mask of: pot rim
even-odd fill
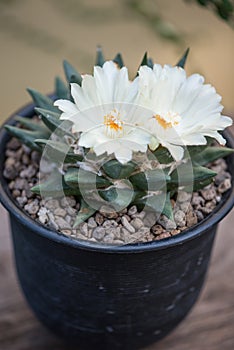
[[[101,243],[96,243],[74,239],[44,226],[27,215],[13,200],[8,190],[6,181],[3,176],[3,172],[0,171],[0,201],[9,212],[12,215],[25,226],[30,230],[32,230],[41,236],[47,239],[73,248],[104,253],[138,253],[148,251],[155,251],[183,244],[183,243],[199,236],[211,227],[218,224],[228,213],[233,207],[234,203],[234,186],[232,183],[232,188],[224,195],[221,201],[210,215],[198,224],[177,235],[157,241],[137,243],[128,244],[119,246],[115,246]],[[34,104],[30,103],[21,108],[13,114],[5,121],[0,130],[0,140],[3,146],[9,138],[9,134],[4,130],[3,125],[8,124],[13,124],[15,115],[19,115],[25,117],[29,117],[34,115]],[[234,140],[231,132],[226,130],[224,133],[229,145],[234,149]],[[2,158],[1,171],[3,166],[4,154]]]

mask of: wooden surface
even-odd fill
[[[172,333],[166,338],[160,342],[147,348],[147,350],[230,350],[234,350],[234,228],[234,210],[225,219],[220,226],[215,245],[208,277],[204,288],[200,298],[196,305],[184,322]],[[39,324],[26,303],[21,293],[15,273],[12,254],[12,249],[6,212],[1,206],[0,209],[1,226],[0,235],[0,350],[70,350],[70,348],[64,345]]]
[[[1,122],[18,107],[30,100],[25,92],[26,85],[45,93],[53,90],[53,77],[62,74],[61,63],[65,57],[81,72],[90,72],[93,61],[96,43],[102,44],[107,57],[112,58],[118,51],[122,52],[133,77],[143,53],[147,50],[158,63],[175,63],[182,51],[189,46],[192,50],[187,64],[188,72],[200,72],[206,76],[206,81],[212,83],[224,98],[223,103],[228,110],[234,109],[233,89],[233,56],[234,50],[233,41],[234,31],[210,12],[196,5],[188,5],[184,0],[155,0],[156,6],[165,20],[171,22],[181,32],[185,34],[185,43],[180,47],[159,38],[145,20],[125,8],[126,1],[87,1],[87,8],[84,1],[53,0],[0,1],[0,36],[1,58],[0,73],[2,84],[0,84],[1,106],[0,120]],[[147,350],[234,350],[234,211],[222,224],[218,234],[206,286],[197,304],[186,320],[168,337],[156,345],[152,346]],[[5,211],[0,207],[0,350],[69,350],[43,328],[35,318],[25,302],[18,285],[13,265],[11,244]],[[35,20],[35,14],[43,14],[43,27],[40,20]],[[103,13],[106,14],[108,9],[109,15],[103,21]],[[144,1],[151,6],[151,2]]]

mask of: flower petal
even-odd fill
[[[183,147],[175,145],[173,145],[169,143],[163,143],[162,145],[168,149],[172,156],[176,161],[180,161],[183,157],[184,153],[184,151]]]
[[[79,112],[79,111],[76,105],[70,101],[62,99],[61,99],[54,101],[54,105],[58,107],[63,113],[61,115],[60,119],[68,119],[72,118],[73,119]]]
[[[145,66],[140,68],[139,73],[139,87],[138,100],[139,104],[153,110],[151,118],[148,118],[144,125],[155,137],[162,145],[167,144],[167,147],[175,158],[180,158],[182,154],[182,148],[178,149],[177,146],[192,145],[200,145],[206,143],[205,136],[210,136],[216,138],[221,144],[225,143],[223,137],[217,132],[232,124],[231,119],[221,115],[223,108],[221,104],[221,97],[210,84],[204,84],[204,79],[201,75],[195,74],[187,78],[184,70],[177,67],[154,65],[153,70]],[[154,147],[151,143],[150,147]]]

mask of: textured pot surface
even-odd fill
[[[0,156],[0,182],[1,200],[10,213],[16,265],[20,282],[25,295],[30,305],[39,319],[54,332],[65,338],[69,341],[79,343],[79,349],[136,349],[151,343],[163,337],[175,327],[187,314],[195,302],[203,285],[218,222],[222,219],[233,206],[233,189],[227,193],[212,215],[194,228],[175,237],[155,242],[116,247],[111,247],[90,243],[76,241],[45,228],[35,222],[20,210],[13,201],[2,174],[4,159],[4,151]],[[5,146],[8,136],[2,129],[0,137],[1,144]],[[32,116],[32,106],[18,113],[25,116]],[[228,158],[229,170],[233,172],[234,166],[234,155]],[[229,140],[229,144],[233,147],[233,141]]]

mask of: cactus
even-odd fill
[[[173,214],[171,198],[175,198],[181,186],[188,191],[201,189],[212,182],[216,173],[207,168],[207,164],[230,154],[234,151],[226,147],[219,147],[212,145],[212,138],[206,136],[206,144],[187,146],[182,161],[176,161],[166,147],[160,144],[149,152],[149,146],[146,152],[148,158],[153,157],[149,167],[143,168],[133,158],[125,164],[114,158],[102,163],[102,157],[89,149],[78,145],[80,134],[72,131],[73,121],[61,120],[61,112],[58,107],[53,104],[55,100],[32,89],[27,89],[35,105],[35,112],[38,116],[38,121],[20,117],[14,119],[20,123],[20,127],[7,125],[5,127],[8,132],[30,148],[41,153],[46,149],[47,156],[56,166],[58,170],[58,178],[54,172],[53,177],[39,183],[30,190],[35,193],[55,197],[63,194],[76,196],[81,205],[75,224],[75,227],[94,214],[96,209],[91,207],[85,200],[82,189],[91,194],[95,181],[95,189],[101,199],[110,204],[114,202],[121,207],[129,190],[131,193],[131,202],[127,205],[136,205],[139,209],[145,206],[150,210],[156,211],[160,209],[160,191],[166,193],[166,198],[163,203],[162,213],[173,221]],[[64,68],[67,85],[57,76],[55,80],[55,99],[66,99],[73,102],[73,97],[71,93],[71,84],[82,86],[82,75],[75,70],[68,62],[64,61]],[[100,46],[97,51],[97,58],[96,65],[102,67],[105,61]],[[149,69],[153,69],[153,61],[147,57],[146,52],[139,67],[148,65]],[[113,60],[120,70],[124,65],[122,56],[118,53]],[[188,49],[178,61],[177,66],[183,69],[187,58]],[[191,179],[188,175],[193,172],[193,188],[191,188]],[[190,171],[185,159],[189,159]]]

